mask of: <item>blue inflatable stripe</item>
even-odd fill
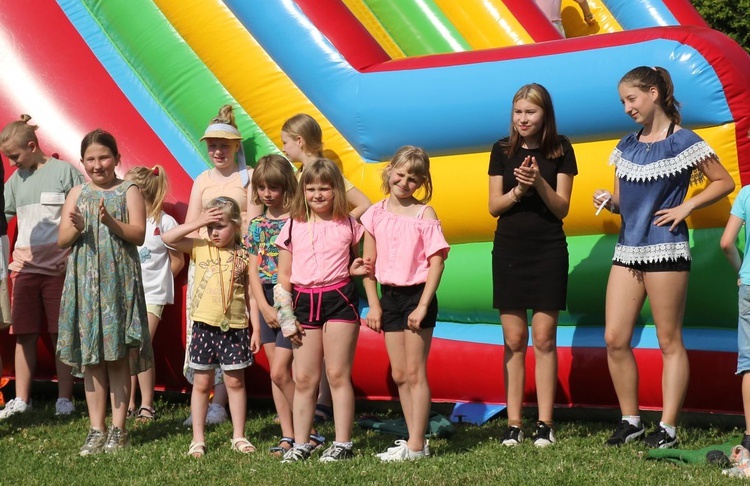
[[[439,322],[434,333],[434,337],[449,340],[503,346],[502,331],[501,326],[490,324],[461,324],[445,322]],[[737,330],[707,329],[683,329],[684,342],[688,350],[737,353]],[[592,348],[604,348],[604,327],[577,327],[559,326],[557,333],[557,343],[559,347]],[[636,328],[632,342],[632,346],[637,349],[659,349],[658,341],[655,328],[651,326]]]
[[[662,26],[671,26],[680,25],[674,16],[662,0],[603,0],[603,3],[614,16],[620,25],[626,30]]]
[[[718,126],[733,120],[717,74],[703,56],[692,47],[673,40],[661,39],[552,55],[420,69],[360,73],[351,67],[337,50],[311,23],[291,0],[268,2],[247,2],[240,0],[225,0],[228,6],[244,26],[274,60],[366,160],[387,160],[402,144],[420,145],[433,155],[484,152],[508,130],[511,95],[523,84],[536,81],[546,86],[553,96],[559,130],[577,141],[618,138],[638,127],[622,111],[616,88],[621,76],[638,64],[663,66],[671,71],[676,86],[676,96],[683,104],[683,123],[689,127]]]
[[[135,108],[174,156],[186,172],[193,178],[197,177],[207,166],[201,154],[197,152],[194,145],[144,85],[135,71],[126,61],[81,1],[74,0],[57,0],[63,11],[97,58]]]

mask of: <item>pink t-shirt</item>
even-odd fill
[[[362,225],[350,217],[344,220],[307,222],[289,219],[275,240],[278,248],[290,251],[293,257],[292,262],[291,283],[298,286],[310,288],[322,287],[338,283],[349,277],[350,249],[351,245],[360,240],[364,232]],[[290,225],[292,234],[289,244],[285,243],[289,239]]]
[[[376,280],[382,284],[397,286],[410,286],[426,282],[429,269],[428,257],[440,253],[447,260],[449,246],[443,234],[439,220],[421,218],[425,206],[416,218],[397,215],[387,210],[387,199],[371,206],[360,218],[363,226],[375,238],[377,255],[375,267]]]

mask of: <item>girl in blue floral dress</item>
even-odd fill
[[[114,136],[104,131],[95,130],[84,137],[81,146],[82,163],[91,182],[70,190],[63,207],[58,242],[60,247],[71,248],[61,303],[57,357],[79,373],[83,369],[90,429],[80,454],[84,456],[101,452],[114,452],[126,446],[128,441],[125,425],[131,383],[129,375],[153,367],[153,361],[137,245],[143,244],[145,233],[145,206],[137,185],[119,179],[114,171],[121,159]],[[111,394],[112,425],[105,435],[108,390]]]

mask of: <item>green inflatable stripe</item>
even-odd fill
[[[364,0],[364,2],[405,55],[409,57],[414,56],[455,52],[472,50],[470,45],[450,22],[432,0],[424,0],[418,3],[412,0]]]
[[[723,229],[690,230],[690,242],[693,259],[688,291],[685,327],[705,328],[708,322],[713,328],[734,329],[737,324],[737,276],[720,251],[719,242]],[[440,320],[471,323],[499,323],[498,312],[492,308],[492,277],[491,260],[492,242],[452,245],[438,292],[440,311]],[[560,314],[560,325],[575,326],[601,326],[604,320],[606,286],[617,235],[586,236],[568,237],[570,264],[568,288],[568,310]],[[640,323],[653,324],[648,301],[640,315]]]
[[[210,167],[206,150],[199,141],[208,123],[222,105],[232,104],[239,129],[245,138],[243,144],[248,162],[252,163],[267,153],[279,153],[275,145],[239,105],[171,25],[154,3],[148,0],[109,1],[101,0],[83,0],[84,4],[109,37],[113,44],[133,70],[133,74],[137,76],[186,137],[195,144],[197,152],[203,154],[204,163]]]

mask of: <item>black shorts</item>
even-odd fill
[[[678,258],[675,260],[654,262],[652,263],[637,263],[627,264],[614,260],[613,261],[613,265],[624,267],[638,271],[645,272],[689,272],[691,268],[691,260],[684,258]]]
[[[303,328],[320,328],[327,322],[333,321],[338,322],[359,323],[359,314],[357,309],[358,301],[358,296],[355,285],[350,278],[337,284],[319,288],[306,288],[294,286],[293,299],[295,316]]]
[[[381,297],[380,301],[382,310],[381,329],[385,332],[400,331],[408,329],[408,316],[415,310],[418,305],[424,290],[425,284],[421,284],[410,286],[390,286],[381,284]],[[430,303],[425,317],[420,324],[421,329],[433,328],[436,326],[438,311],[438,300],[436,294]]]
[[[280,328],[271,328],[266,322],[262,313],[259,312],[260,324],[261,343],[264,344],[275,343],[276,347],[285,348],[291,350],[292,348],[292,344],[289,338],[284,337]],[[266,300],[272,307],[274,303],[273,290],[274,284],[262,283]]]
[[[219,368],[226,371],[244,369],[253,364],[253,357],[249,347],[250,333],[248,328],[231,328],[227,331],[222,331],[219,327],[206,324],[202,322],[194,322],[189,352],[189,367],[195,370],[213,370]]]

